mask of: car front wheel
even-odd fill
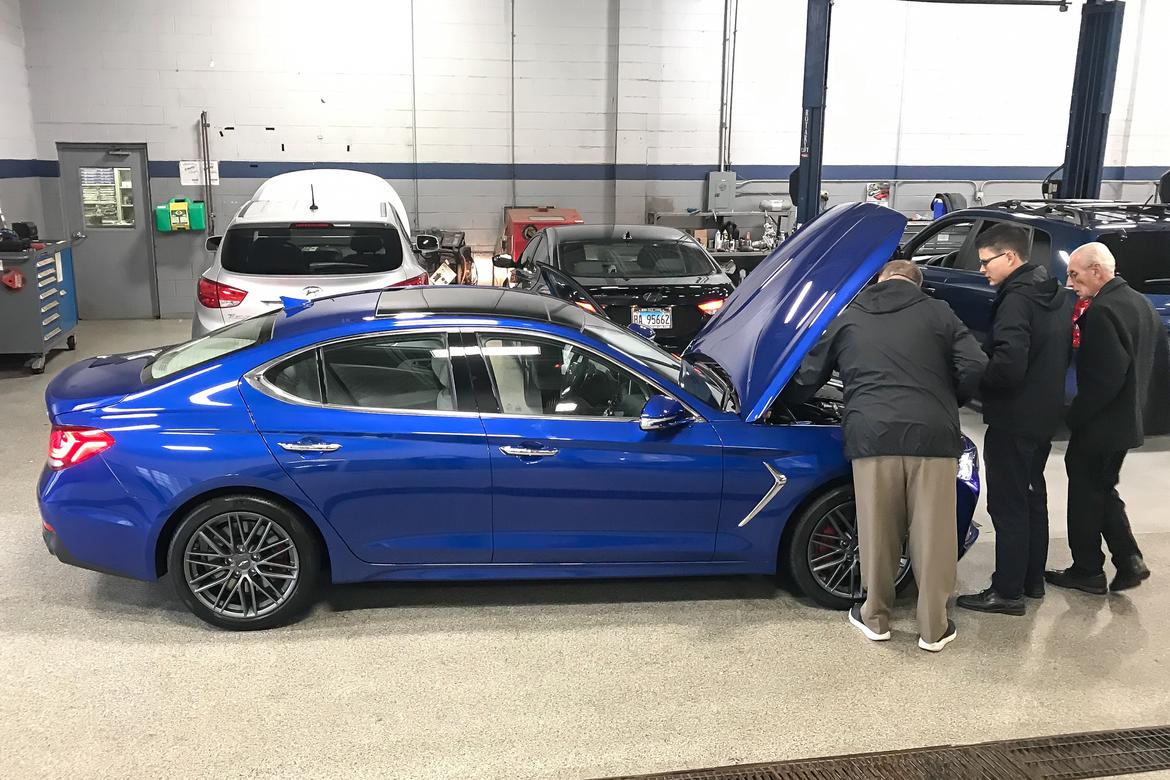
[[[824,607],[843,610],[864,599],[865,593],[862,584],[855,500],[852,486],[841,486],[830,491],[816,500],[794,520],[795,524],[781,556],[796,584],[803,593]],[[913,581],[908,555],[904,545],[896,580],[896,587],[899,593]]]
[[[198,617],[217,627],[234,630],[257,630],[283,625],[298,617],[310,604],[321,573],[321,553],[315,537],[302,518],[273,501],[255,496],[235,495],[214,498],[194,508],[181,522],[169,546],[168,568],[180,598]]]

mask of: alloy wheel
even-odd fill
[[[183,576],[192,595],[217,615],[240,620],[256,619],[272,613],[288,600],[295,590],[301,574],[301,563],[295,543],[283,527],[271,519],[253,512],[229,512],[214,516],[202,523],[189,539],[183,553]]]
[[[826,514],[817,525],[809,538],[807,557],[810,572],[818,585],[829,594],[845,599],[860,600],[865,594],[861,578],[861,571],[855,502],[851,500],[837,506]],[[901,584],[909,571],[909,559],[904,545],[895,582]]]

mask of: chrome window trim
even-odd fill
[[[606,363],[612,364],[642,380],[663,395],[676,401],[692,416],[694,422],[707,422],[706,418],[685,401],[672,392],[664,388],[660,382],[649,378],[644,373],[631,369],[592,347],[558,335],[541,331],[535,337],[570,345],[590,353]],[[622,418],[548,414],[542,415],[523,415],[500,413],[480,413],[481,417],[521,419],[548,419],[619,422],[638,422],[640,417]],[[468,327],[461,328],[462,332],[478,336],[493,333],[506,333],[533,336],[533,332],[528,329],[505,326],[493,326],[481,329]],[[639,362],[627,355],[633,362]],[[494,376],[492,376],[494,394]],[[487,368],[491,377],[490,366]]]
[[[251,386],[258,391],[277,400],[295,405],[320,409],[334,409],[346,411],[415,416],[436,416],[470,418],[480,417],[479,413],[454,410],[420,410],[379,407],[367,407],[317,402],[295,396],[278,388],[266,379],[265,374],[279,364],[294,360],[307,353],[354,341],[375,340],[397,335],[410,336],[431,333],[442,333],[449,336],[458,331],[449,326],[437,326],[394,330],[346,336],[300,348],[277,357],[246,373],[243,378]]]

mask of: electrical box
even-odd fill
[[[711,212],[729,212],[734,210],[736,175],[733,171],[713,171],[708,173],[708,191],[707,210]]]

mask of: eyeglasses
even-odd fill
[[[1074,270],[1070,269],[1067,275],[1070,280],[1077,280],[1081,276],[1083,272],[1078,272]],[[1099,263],[1092,263],[1085,267],[1086,272],[1090,270],[1099,266]]]
[[[1008,250],[987,259],[980,259],[979,262],[980,267],[986,267],[993,261],[1007,254]]]

